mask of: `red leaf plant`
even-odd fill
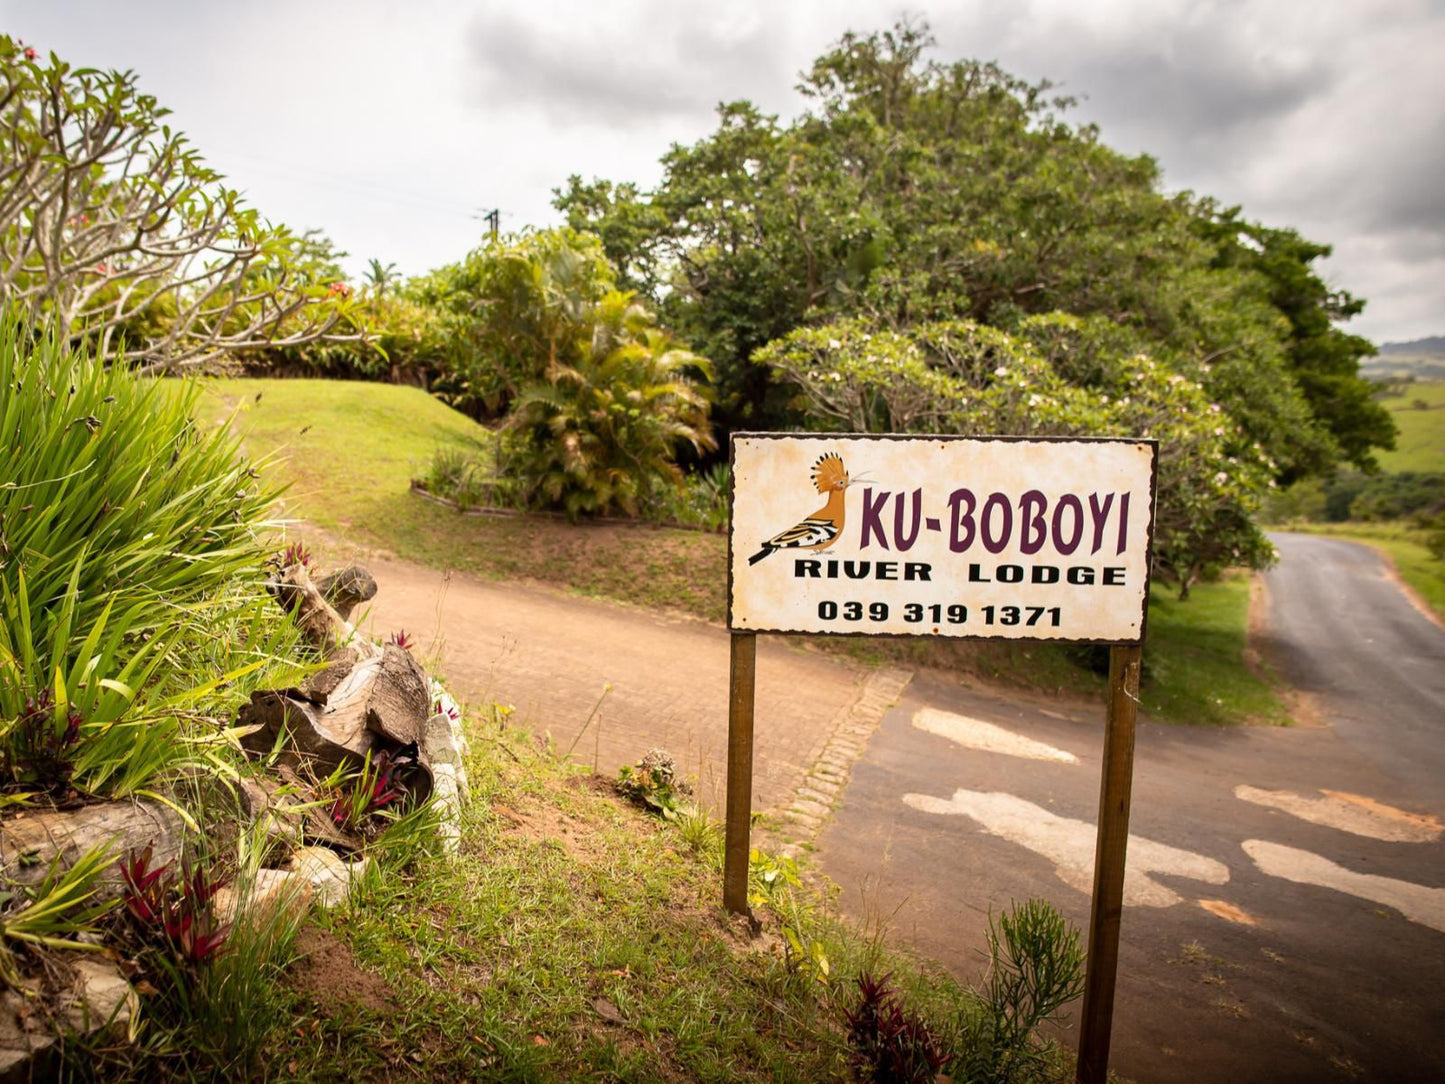
[[[183,961],[198,965],[214,960],[224,953],[231,927],[229,923],[219,923],[214,912],[214,899],[217,892],[230,882],[228,877],[215,877],[183,860],[180,875],[175,877],[169,864],[150,868],[154,848],[148,846],[140,852],[133,850],[119,863],[125,887],[122,894],[125,907],[147,935],[162,935]]]

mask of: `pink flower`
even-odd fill
[[[37,58],[37,51],[32,47],[27,47],[24,51],[24,56],[26,60],[32,61]]]

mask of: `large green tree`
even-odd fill
[[[773,380],[765,345],[800,328],[858,316],[900,333],[929,322],[963,319],[1015,333],[1032,317],[1054,312],[1103,320],[1193,382],[1232,418],[1230,454],[1262,452],[1281,480],[1326,470],[1342,456],[1361,462],[1390,435],[1360,396],[1355,366],[1369,345],[1332,327],[1358,309],[1351,299],[1315,289],[1309,250],[1286,250],[1290,234],[1225,219],[1210,200],[1161,194],[1159,170],[1151,158],[1123,156],[1103,144],[1096,129],[1064,120],[1070,102],[987,63],[929,61],[927,27],[905,23],[879,34],[847,35],[804,74],[800,87],[810,107],[787,124],[742,101],[720,106],[718,131],[691,146],[675,146],[663,157],[664,177],[655,190],[574,177],[555,201],[574,228],[595,231],[625,285],[652,297],[669,323],[715,363],[723,427],[800,425],[799,401]],[[1279,259],[1247,258],[1251,229]]]

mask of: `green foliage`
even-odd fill
[[[1323,503],[1321,519],[1327,522],[1359,521],[1364,522],[1392,520],[1418,517],[1423,522],[1445,509],[1445,472],[1401,472],[1369,475],[1356,472],[1343,472],[1324,482],[1321,488]]]
[[[112,864],[109,845],[98,844],[79,856],[69,867],[62,870],[58,854],[41,884],[32,891],[10,887],[0,893],[0,982],[16,987],[19,978],[14,952],[21,946],[98,952],[101,946],[83,938],[96,934],[98,921],[119,902],[100,896],[101,881]]]
[[[748,907],[764,907],[773,913],[779,922],[783,938],[784,965],[788,975],[808,979],[825,985],[829,982],[832,969],[825,940],[812,930],[812,925],[796,894],[802,885],[796,861],[791,858],[773,855],[756,848],[749,853]]]
[[[0,300],[19,305],[36,323],[48,322],[67,343],[88,344],[105,360],[152,369],[198,363],[266,342],[277,348],[342,334],[335,325],[351,313],[346,288],[337,289],[339,272],[307,238],[264,221],[166,121],[168,111],[139,90],[135,74],[72,68],[55,56],[44,58],[0,34],[0,106],[6,138],[6,167],[0,173]]]
[[[1005,910],[996,920],[990,915],[988,940],[989,968],[985,983],[975,999],[966,1002],[958,1018],[957,1051],[948,1069],[954,1078],[988,1084],[1008,1084],[1039,1079],[1050,1066],[1051,1051],[1037,1038],[1037,1029],[1083,992],[1083,954],[1078,933],[1047,901],[1032,899]]]
[[[706,361],[678,345],[669,334],[655,327],[651,315],[628,295],[613,291],[587,310],[588,334],[551,360],[543,377],[522,390],[509,425],[523,437],[507,469],[519,479],[530,505],[562,509],[571,519],[619,511],[633,516],[659,489],[680,486],[682,475],[673,458],[682,444],[699,453],[714,446],[708,422],[708,395],[697,378],[710,372]]]
[[[221,768],[213,749],[226,742],[222,728],[186,733],[182,722],[212,707],[221,686],[232,684],[224,696],[244,695],[247,680],[285,651],[295,634],[276,626],[259,583],[260,552],[254,538],[276,493],[256,483],[254,472],[238,458],[235,437],[219,432],[202,436],[189,415],[196,392],[173,396],[120,367],[107,368],[10,316],[0,322],[0,424],[8,435],[0,454],[0,627],[0,750],[11,784],[35,783],[35,725],[47,721],[64,749],[70,784],[89,792],[124,797],[183,764]]]
[[[1208,395],[1203,384],[1137,350],[1136,336],[1101,319],[1050,314],[1023,319],[1015,335],[963,320],[921,324],[905,332],[889,331],[859,319],[796,331],[759,351],[756,357],[804,402],[813,427],[826,430],[927,433],[1144,436],[1160,440],[1155,566],[1186,589],[1209,569],[1235,563],[1261,568],[1272,560],[1272,549],[1252,520],[1270,483],[1271,461]]]
[[[410,284],[408,297],[438,313],[443,375],[435,389],[443,399],[472,414],[503,415],[525,387],[540,380],[551,381],[559,367],[572,365],[581,338],[590,337],[592,308],[615,289],[615,275],[595,238],[568,229],[527,232],[518,237],[493,240],[468,254],[461,263],[444,267]]]
[[[445,345],[436,391],[445,400],[476,414],[507,414],[512,439],[499,447],[505,458],[495,476],[516,481],[515,504],[563,510],[572,518],[618,511],[632,515],[657,491],[681,482],[674,454],[685,445],[700,453],[714,446],[708,423],[707,362],[678,343],[631,294],[616,290],[614,273],[595,237],[559,228],[495,241],[471,253],[463,263],[445,268],[412,285],[410,295],[435,312]],[[489,486],[473,473],[454,481]],[[437,464],[464,475],[459,464]]]
[[[427,492],[454,501],[462,511],[477,508],[516,509],[524,507],[518,479],[504,473],[504,465],[511,457],[506,450],[510,434],[501,434],[489,449],[471,450],[459,447],[439,447],[418,480]]]
[[[663,159],[664,177],[655,190],[573,177],[554,200],[573,228],[595,230],[628,285],[647,291],[670,324],[714,360],[723,429],[816,426],[814,399],[789,400],[769,377],[773,357],[761,347],[803,330],[860,318],[877,334],[913,335],[924,325],[959,319],[1021,335],[1029,317],[1061,312],[1110,328],[1203,388],[1240,429],[1245,448],[1259,444],[1282,479],[1328,468],[1340,452],[1361,463],[1390,433],[1355,372],[1368,344],[1331,327],[1359,310],[1359,302],[1326,288],[1310,267],[1326,251],[1287,231],[1267,231],[1192,195],[1164,196],[1154,161],[1120,155],[1099,143],[1097,130],[1061,119],[1072,103],[984,63],[928,61],[928,28],[905,22],[879,34],[847,34],[805,74],[800,88],[811,109],[787,124],[739,101],[720,106],[718,130],[693,146],[673,148]]]
[[[698,528],[709,531],[723,531],[728,523],[730,492],[730,469],[726,463],[720,463],[706,469],[699,469],[686,473],[679,488],[665,488],[658,495],[657,502],[643,510],[647,519],[660,523]]]
[[[1388,411],[1374,399],[1374,387],[1358,371],[1361,359],[1376,353],[1373,344],[1334,325],[1362,312],[1365,303],[1342,290],[1332,290],[1310,265],[1331,254],[1331,246],[1310,242],[1291,229],[1273,229],[1241,220],[1239,207],[1217,210],[1210,201],[1201,201],[1200,231],[1217,246],[1216,267],[1242,267],[1264,276],[1269,302],[1289,320],[1288,365],[1317,422],[1327,431],[1342,458],[1367,471],[1379,465],[1372,449],[1394,449],[1397,429]],[[1288,484],[1306,466],[1316,470],[1329,464],[1303,464],[1281,480]]]

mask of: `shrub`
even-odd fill
[[[857,979],[860,998],[857,1005],[845,1013],[850,1043],[854,1052],[854,1062],[863,1080],[880,1084],[931,1084],[948,1059],[939,1041],[922,1017],[907,1008],[898,994],[890,985],[890,975],[877,978],[865,973]]]
[[[990,968],[983,989],[963,1007],[958,1020],[958,1046],[949,1068],[954,1078],[988,1084],[1002,1084],[1037,1079],[1048,1068],[1051,1051],[1035,1035],[1037,1028],[1083,992],[1083,956],[1078,932],[1047,901],[1032,899],[1010,907],[995,921],[991,915],[987,937]]]
[[[571,519],[615,512],[637,515],[641,506],[666,487],[680,486],[682,475],[674,460],[676,448],[684,442],[700,453],[715,447],[708,423],[708,394],[697,378],[709,372],[706,361],[678,345],[629,294],[612,292],[593,308],[590,332],[576,344],[570,361],[553,364],[544,377],[528,386],[517,401],[511,425],[521,439],[508,466],[531,503],[564,510]]]
[[[210,706],[219,686],[234,682],[233,696],[295,636],[270,616],[259,579],[261,553],[255,536],[275,495],[238,456],[234,438],[221,432],[203,436],[189,416],[196,389],[177,396],[119,367],[110,368],[9,315],[0,320],[0,479],[0,727],[0,752],[8,784],[56,789],[71,783],[85,791],[119,796],[134,792],[185,759],[207,760],[206,740],[220,740],[217,730],[183,734],[183,720]]]

